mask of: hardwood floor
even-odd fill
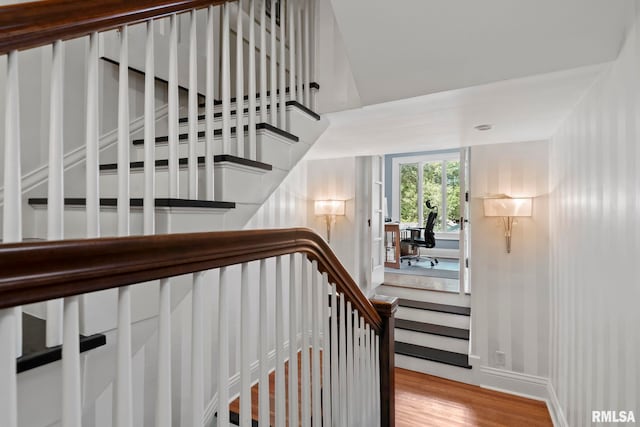
[[[396,368],[396,427],[461,426],[553,426],[545,403],[497,392],[412,371]]]

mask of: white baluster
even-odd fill
[[[171,298],[170,279],[160,279],[159,292],[159,315],[158,338],[158,375],[157,393],[156,406],[156,427],[170,427],[172,423],[171,388]]]
[[[191,419],[193,427],[202,427],[203,423],[204,407],[204,340],[205,342],[204,326],[205,272],[198,272],[193,274],[192,307],[192,326],[191,349]]]
[[[292,102],[296,100],[296,34],[296,25],[295,12],[297,7],[294,0],[288,0],[287,9],[288,13],[289,33],[289,98]]]
[[[214,91],[214,28],[214,7],[210,5],[207,12],[206,51],[206,93],[205,104],[206,126],[205,159],[205,174],[206,200],[214,200],[215,196],[214,183],[214,164],[213,160],[214,154],[214,100],[215,96]]]
[[[326,304],[328,298],[328,294],[327,290],[329,289],[327,273],[322,273],[322,285],[319,290],[319,297],[321,313],[322,327],[322,422],[323,427],[331,427],[331,419],[332,397],[331,393],[332,387],[332,382],[330,374],[331,367],[330,360],[330,342],[329,315],[330,311]]]
[[[89,48],[87,62],[87,69],[86,138],[86,232],[87,238],[95,238],[100,236],[99,175],[99,51],[99,37],[96,31],[89,36]]]
[[[11,308],[7,309],[0,309],[0,425],[10,427],[17,427],[17,387],[16,364],[16,310]]]
[[[296,292],[296,257],[292,253],[289,258],[290,260],[289,285],[289,365],[288,369],[289,375],[289,426],[298,426],[298,357],[297,334],[297,324],[298,320],[297,309],[299,303]]]
[[[79,298],[78,296],[64,298],[64,313],[63,317],[64,329],[63,334],[64,340],[62,348],[63,405],[62,424],[66,427],[81,427],[81,413],[82,407],[80,381],[79,314],[78,316],[79,304]]]
[[[321,398],[320,391],[321,387],[320,368],[320,364],[319,315],[318,288],[319,290],[318,277],[319,275],[317,261],[312,261],[312,273],[311,300],[312,308],[311,310],[312,320],[312,404],[313,413],[312,418],[314,427],[321,426]]]
[[[287,130],[286,121],[286,45],[285,32],[286,26],[285,21],[286,13],[283,0],[278,1],[280,13],[280,52],[279,59],[280,57],[279,66],[279,114],[278,127],[283,130]]]
[[[360,356],[360,337],[359,314],[357,310],[354,310],[353,315],[353,355],[352,362],[353,366],[352,370],[353,386],[353,400],[352,407],[354,411],[354,420],[359,420],[362,415],[361,398],[362,389],[361,388]]]
[[[130,201],[129,194],[129,181],[130,175],[129,170],[130,152],[129,129],[129,81],[128,76],[129,72],[128,65],[128,27],[124,26],[120,28],[120,42],[119,86],[118,101],[118,134],[117,151],[118,171],[117,175],[118,179],[117,213],[118,219],[118,236],[125,236],[129,235],[129,205]]]
[[[248,267],[248,263],[243,263],[241,267],[241,322],[240,326],[241,336],[240,355],[241,359],[240,372],[240,426],[245,427],[251,427],[252,422],[251,411],[251,386],[250,363],[250,311]]]
[[[370,386],[369,393],[370,397],[371,419],[371,425],[376,425],[376,418],[378,418],[376,411],[376,404],[375,399],[376,395],[375,390],[376,385],[375,378],[375,333],[372,328],[369,331],[369,364]]]
[[[246,157],[252,160],[257,160],[256,133],[256,75],[255,52],[255,0],[249,0],[249,22],[251,23],[249,27],[249,54],[248,99],[248,152]]]
[[[133,410],[132,373],[131,326],[131,298],[129,285],[119,288],[118,299],[117,343],[117,366],[115,386],[115,396],[116,420],[115,425],[118,427],[129,427],[133,426]]]
[[[359,331],[360,343],[359,347],[360,355],[359,363],[360,367],[359,371],[360,383],[360,408],[362,416],[366,419],[367,409],[367,397],[367,391],[366,384],[367,386],[366,365],[366,354],[367,350],[365,336],[365,327],[364,318],[360,317],[360,327]]]
[[[222,94],[222,131],[223,153],[227,154],[231,154],[230,140],[231,136],[230,125],[231,121],[230,116],[230,33],[229,23],[230,7],[229,3],[225,3],[222,7],[223,12],[222,31],[222,56],[221,60],[222,74],[221,78]]]
[[[237,143],[236,150],[238,157],[245,157],[244,134],[243,112],[244,110],[244,61],[243,63],[244,51],[243,20],[242,0],[237,0],[236,43],[236,141]]]
[[[284,326],[283,314],[284,310],[283,295],[283,284],[282,257],[276,257],[276,281],[275,286],[276,290],[275,297],[276,341],[276,360],[275,383],[275,404],[276,426],[284,426],[286,418],[286,398],[285,379]]]
[[[259,425],[265,426],[270,425],[270,408],[269,385],[269,371],[268,360],[269,356],[268,341],[269,332],[267,310],[267,295],[266,260],[260,259],[259,304],[260,333],[259,340],[260,370],[259,389]]]
[[[346,338],[347,342],[346,345],[347,351],[346,362],[347,384],[346,394],[347,398],[348,416],[347,425],[353,425],[354,419],[354,414],[357,413],[355,406],[355,401],[356,397],[354,395],[357,391],[354,386],[354,368],[353,359],[354,355],[353,340],[353,313],[351,307],[351,303],[347,301],[346,312]]]
[[[144,188],[143,211],[144,235],[150,235],[155,233],[155,101],[154,34],[154,25],[153,20],[149,20],[146,25],[145,68],[145,90],[144,113],[145,118],[144,137],[145,142],[144,147]]]
[[[302,401],[301,413],[302,419],[301,421],[302,427],[310,427],[310,369],[308,333],[309,329],[309,301],[308,264],[307,254],[303,254],[302,259],[302,278],[301,282],[302,286],[301,297],[302,297],[301,312],[301,329],[302,333],[301,358],[301,385],[302,389],[301,394]],[[275,19],[274,15],[272,13],[272,19]]]
[[[365,407],[365,414],[367,418],[369,426],[372,422],[371,416],[373,409],[371,405],[372,401],[371,391],[373,387],[371,381],[372,377],[371,372],[371,354],[370,347],[371,343],[370,338],[370,328],[368,324],[366,324],[364,337],[365,343],[365,354],[364,352],[365,361],[364,365],[365,371],[365,387],[364,391]]]
[[[304,77],[303,83],[304,89],[304,96],[305,106],[312,108],[311,102],[310,79],[310,28],[309,30],[310,20],[309,18],[311,6],[311,0],[308,0],[304,8],[304,43],[303,47],[304,55],[303,61]]]
[[[348,356],[347,358],[347,341],[346,337],[347,333],[346,324],[347,321],[346,306],[344,294],[339,295],[340,310],[339,321],[340,319],[339,346],[339,366],[340,388],[340,421],[339,425],[346,426],[348,421],[348,404],[347,365]]]
[[[278,49],[276,41],[276,8],[275,4],[277,0],[271,0],[270,21],[270,55],[270,119],[269,123],[277,127],[277,61],[278,57],[277,52]]]
[[[178,162],[179,144],[179,129],[178,125],[179,119],[178,68],[178,19],[175,13],[170,18],[169,53],[168,103],[168,161],[169,183],[169,197],[174,198],[179,198],[179,166]]]
[[[297,80],[297,100],[302,104],[306,103],[305,102],[303,87],[303,62],[302,45],[303,41],[302,12],[303,5],[301,3],[305,0],[300,0],[300,5],[296,9],[296,18],[297,30],[295,44],[296,54],[297,64],[296,62]]]
[[[380,415],[381,411],[380,392],[380,358],[379,343],[380,339],[379,336],[375,336],[375,343],[374,360],[375,364],[374,375],[375,382],[374,389],[374,401],[376,406],[375,415],[375,425],[380,426],[381,422]]]
[[[340,388],[341,379],[339,375],[339,362],[338,323],[338,304],[336,287],[334,283],[331,288],[331,326],[330,330],[331,338],[330,348],[331,378],[332,415],[333,424],[337,425],[341,422],[340,409],[341,400],[343,399]]]
[[[198,71],[197,58],[197,27],[196,10],[191,10],[190,15],[190,38],[189,61],[189,80],[188,103],[189,136],[188,147],[188,165],[189,187],[189,199],[198,199],[198,161],[196,152],[196,148],[198,143],[198,92],[197,75]]]
[[[229,370],[229,332],[228,309],[228,285],[229,287],[228,273],[226,267],[220,267],[218,321],[218,335],[219,339],[218,346],[218,418],[217,426],[224,427],[229,426],[229,392],[228,388]]]
[[[60,240],[64,238],[64,197],[63,168],[63,130],[64,120],[63,116],[64,102],[64,46],[62,41],[57,41],[53,44],[52,57],[51,82],[50,113],[49,167],[48,188],[47,236],[48,240]],[[63,303],[61,299],[47,301],[46,345],[50,347],[62,344],[63,336]]]
[[[268,89],[267,84],[267,57],[266,50],[267,52],[266,35],[266,4],[267,0],[261,0],[260,17],[260,122],[265,123],[267,122]]]

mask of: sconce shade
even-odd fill
[[[490,198],[488,199],[484,199],[484,214],[488,217],[515,217],[532,216],[532,198]]]
[[[316,200],[314,203],[314,211],[315,215],[345,215],[345,202],[342,200]]]

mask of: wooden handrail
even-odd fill
[[[172,14],[224,3],[228,0],[61,0],[45,0],[9,5],[0,7],[0,55],[15,50],[22,50],[50,44],[57,40],[66,40],[84,36],[94,32],[109,30],[125,24],[134,24],[153,18],[159,18]]]
[[[5,308],[128,285],[267,258],[299,252],[308,254],[309,259],[317,261],[319,270],[328,274],[329,279],[376,332],[380,332],[383,325],[382,318],[354,281],[328,245],[319,235],[307,228],[255,230],[162,235],[20,243],[0,245],[0,308]]]

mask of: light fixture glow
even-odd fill
[[[335,222],[337,215],[344,216],[345,214],[345,200],[316,200],[314,203],[314,214],[320,216],[324,216],[326,224],[327,230],[327,240],[330,244],[331,231],[331,227]]]
[[[526,217],[532,215],[532,198],[513,198],[505,197],[503,198],[490,198],[484,199],[484,214],[488,217],[502,217],[505,239],[506,237],[507,253],[511,253],[511,241],[514,217]]]

